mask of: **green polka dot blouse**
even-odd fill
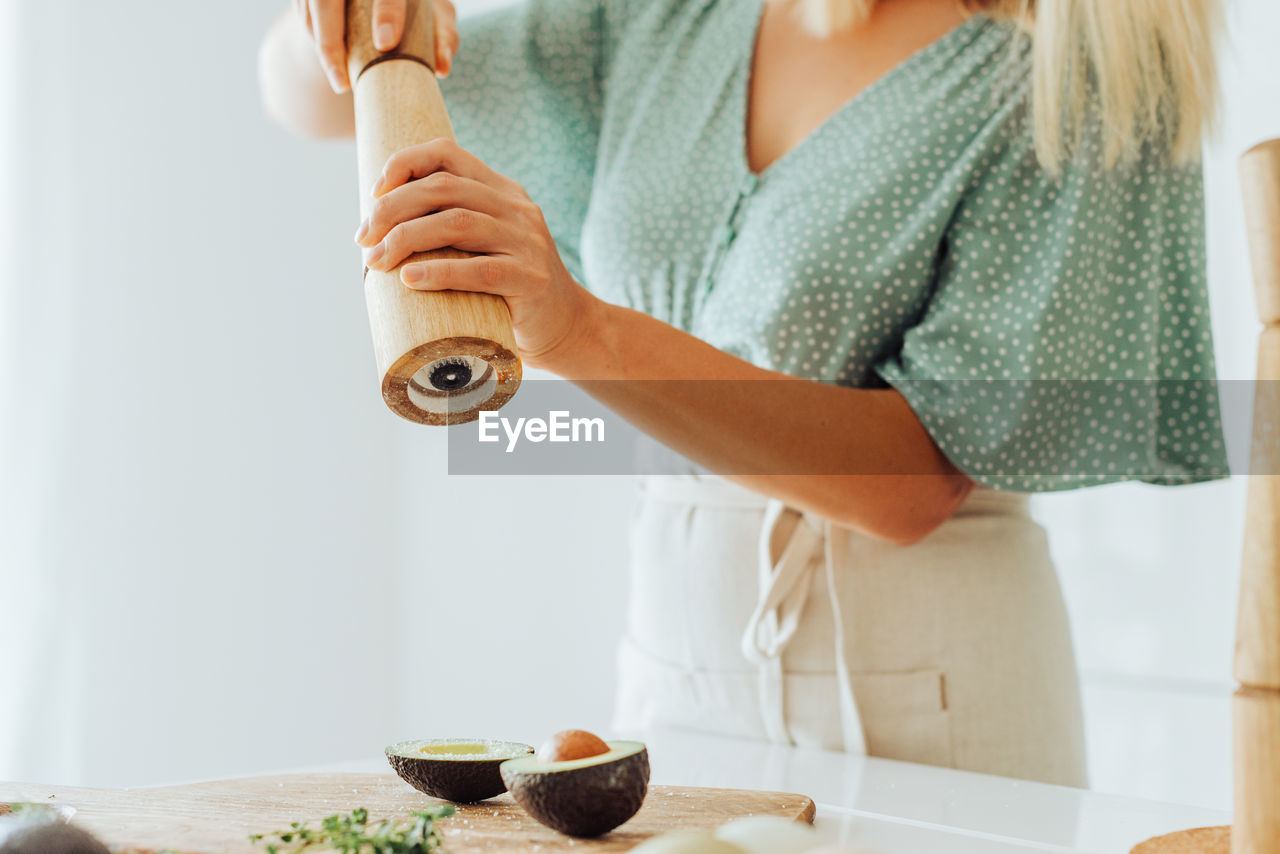
[[[896,387],[952,462],[980,484],[1033,492],[1136,479],[1165,484],[1201,480],[1226,473],[1206,293],[1201,170],[1167,165],[1150,152],[1123,172],[1103,170],[1092,127],[1058,178],[1037,166],[1028,122],[1029,48],[1008,25],[977,15],[916,53],[845,104],[790,152],[757,175],[746,164],[744,139],[750,58],[764,0],[526,0],[520,5],[462,19],[460,54],[442,87],[459,142],[500,172],[520,182],[541,207],[571,274],[604,300],[642,310],[760,367],[851,387]]]

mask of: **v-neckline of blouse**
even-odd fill
[[[932,41],[917,49],[870,83],[851,96],[797,142],[758,172],[751,168],[748,155],[750,90],[758,38],[769,0],[758,0],[757,4],[745,3],[742,7],[753,10],[748,28],[745,49],[740,52],[735,88],[736,157],[740,171],[750,186],[759,185],[815,142],[819,138],[887,86],[982,22],[985,18],[979,13],[961,22]]]

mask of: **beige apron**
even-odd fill
[[[632,521],[632,562],[627,630],[619,653],[619,685],[614,726],[621,730],[668,727],[833,749],[1068,785],[1086,786],[1080,699],[1067,617],[1042,528],[1029,517],[1027,496],[977,488],[952,518],[914,546],[894,546],[791,508],[708,474],[642,476]]]

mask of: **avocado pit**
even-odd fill
[[[568,761],[602,755],[609,751],[609,745],[597,736],[584,730],[565,730],[555,734],[542,745],[537,754],[539,761],[545,763]]]

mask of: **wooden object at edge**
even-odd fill
[[[1272,325],[1263,329],[1258,344],[1257,383],[1255,387],[1253,422],[1237,621],[1234,667],[1235,680],[1244,686],[1280,692],[1280,476],[1280,425],[1280,326]]]
[[[1280,484],[1272,474],[1280,474],[1280,394],[1280,307],[1280,139],[1252,148],[1241,157],[1240,167],[1257,305],[1265,326],[1259,341],[1257,379],[1244,550],[1242,565],[1234,673],[1236,680],[1245,686],[1280,691]]]
[[[1255,287],[1256,304],[1260,320],[1267,326],[1280,325],[1280,138],[1259,143],[1241,155],[1239,166],[1242,181],[1246,230]]]
[[[1280,854],[1280,404],[1280,281],[1280,138],[1256,145],[1241,156],[1239,165],[1257,309],[1264,326],[1260,339],[1236,642],[1234,676],[1242,686],[1232,698],[1234,787],[1234,820],[1231,828],[1197,828],[1149,840],[1135,847],[1132,854],[1253,854]]]
[[[1274,389],[1280,384],[1280,142],[1280,138],[1255,146],[1243,154],[1239,163],[1257,308],[1264,327],[1260,340],[1244,551],[1242,563],[1234,674],[1242,686],[1233,699],[1234,784],[1234,815],[1231,844],[1232,854],[1280,854],[1280,476],[1280,409]]]
[[[458,424],[476,419],[480,408],[496,409],[508,400],[520,385],[521,371],[508,306],[500,296],[450,291],[416,291],[405,286],[399,279],[400,266],[389,272],[366,270],[364,284],[376,361],[385,402],[392,410],[408,420],[426,424]],[[348,0],[348,69],[354,95],[361,215],[367,217],[374,201],[370,191],[390,155],[406,147],[441,137],[453,138],[453,132],[434,72],[434,27],[430,0],[409,0],[405,33],[397,48],[385,54],[373,47],[371,28],[372,0]],[[460,409],[432,411],[416,404],[410,394],[410,382],[421,369],[449,356],[479,359],[491,366],[497,375],[492,394]],[[404,263],[432,258],[468,258],[471,254],[448,248],[410,256]]]
[[[1280,692],[1242,687],[1234,695],[1232,720],[1234,747],[1234,813],[1231,840],[1231,854],[1273,854],[1280,851]]]

